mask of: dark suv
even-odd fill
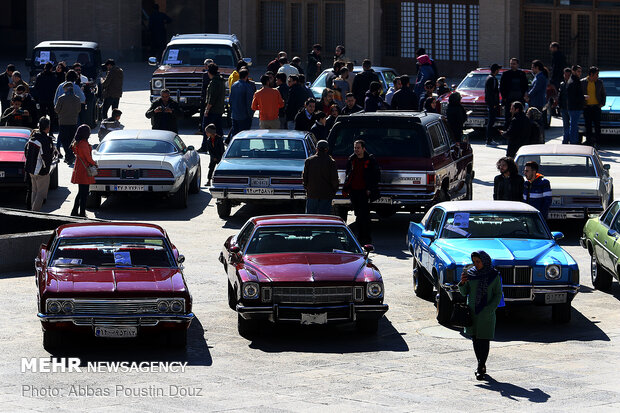
[[[361,113],[339,117],[328,138],[332,155],[337,162],[341,185],[344,181],[347,158],[353,153],[354,142],[359,139],[365,141],[367,151],[376,157],[381,168],[381,177],[380,186],[381,198],[371,204],[371,209],[383,216],[389,216],[400,210],[415,212],[423,211],[435,203],[452,199],[472,199],[472,182],[474,177],[472,148],[468,142],[455,142],[445,118],[441,115],[416,112],[399,112],[386,111],[373,113]],[[333,203],[338,215],[345,218],[350,208],[350,201],[342,196],[341,191]]]

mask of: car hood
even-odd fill
[[[552,191],[552,195],[556,196],[567,195],[597,195],[600,184],[600,179],[596,177],[545,177],[549,180]]]
[[[0,151],[0,162],[25,162],[25,158],[24,153],[23,151]]]
[[[227,173],[248,174],[246,173],[259,174],[263,173],[288,171],[301,174],[304,167],[305,159],[265,159],[261,158],[257,159],[239,158],[225,158],[217,166],[216,171],[223,174]]]
[[[100,269],[96,271],[88,269],[83,270],[67,269],[50,269],[48,283],[48,291],[61,294],[103,293],[123,295],[125,293],[158,293],[176,291],[181,291],[185,289],[181,273],[177,269],[159,268],[152,268],[148,270],[138,269]]]
[[[245,256],[246,270],[260,281],[269,282],[323,282],[340,281],[351,282],[355,281],[359,274],[363,274],[363,269],[366,264],[366,258],[360,255],[352,254],[322,253],[297,253],[293,254],[284,253],[280,254],[269,254]]]
[[[609,94],[606,98],[605,105],[602,109],[603,111],[607,111],[620,112],[620,96],[609,96]]]
[[[161,154],[132,154],[128,153],[120,154],[93,153],[93,158],[97,163],[99,168],[107,167],[126,168],[137,168],[145,166],[153,167],[154,166],[161,166],[165,163],[172,163],[177,156],[173,156]]]

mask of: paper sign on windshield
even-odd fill
[[[177,49],[170,49],[168,53],[167,59],[165,63],[168,64],[177,64],[182,63],[178,60],[178,56],[179,50]]]
[[[50,61],[50,51],[40,51],[39,56],[37,60],[38,60],[40,64],[44,64]]]
[[[470,214],[465,212],[461,212],[459,213],[455,213],[454,216],[453,225],[460,228],[468,228],[469,226],[469,222]]]
[[[114,255],[115,264],[120,265],[132,265],[131,260],[130,253],[128,252],[115,252]]]

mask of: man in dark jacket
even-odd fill
[[[347,93],[345,100],[345,106],[342,110],[342,115],[348,115],[362,111],[363,109],[362,107],[356,104],[356,100],[354,95],[352,94],[354,93]]]
[[[468,118],[467,114],[461,103],[462,98],[460,92],[454,92],[449,96],[446,114],[447,122],[453,137],[456,142],[461,142],[463,138],[464,125]]]
[[[550,185],[550,183],[542,174],[538,173],[539,165],[534,161],[530,161],[525,163],[524,173],[526,180],[524,183],[523,200],[525,202],[539,210],[545,219],[547,218],[549,209],[552,202],[552,191]]]
[[[37,105],[33,98],[27,91],[25,86],[20,84],[15,89],[15,96],[20,96],[22,99],[22,103],[21,107],[30,114],[30,124],[27,126],[33,129],[37,127],[38,120],[38,114]]]
[[[203,65],[204,63],[202,79],[201,92],[200,114],[203,114],[205,110],[205,106],[206,94],[208,86],[211,80],[208,73],[208,67],[213,63],[213,59],[208,58],[203,61]],[[199,132],[202,133],[204,129],[202,126],[203,116],[200,116]]]
[[[25,147],[24,151],[25,157],[25,171],[29,174],[31,186],[31,203],[30,208],[34,211],[40,211],[43,203],[47,196],[50,180],[50,172],[53,160],[55,150],[53,140],[49,135],[50,127],[50,120],[46,117],[41,117],[38,123],[38,130],[35,130]]]
[[[508,144],[506,156],[514,158],[519,148],[529,142],[530,136],[530,120],[525,116],[524,109],[522,102],[517,101],[512,103],[510,109],[510,113],[512,116],[511,122],[507,130],[501,135],[507,140]]]
[[[207,73],[210,79],[205,98],[205,110],[203,116],[203,125],[214,124],[216,128],[218,136],[223,136],[222,118],[225,108],[225,81],[219,73],[219,67],[214,63],[209,65]],[[204,135],[202,147],[204,148],[205,146],[206,135]]]
[[[335,160],[328,154],[329,148],[329,143],[325,140],[320,140],[317,144],[317,153],[306,159],[302,175],[303,179],[303,184],[307,194],[306,209],[306,214],[319,214],[328,215],[332,213],[332,201],[338,189],[339,185],[338,172]]]
[[[510,70],[505,71],[500,78],[500,83],[499,87],[502,98],[502,103],[505,108],[505,127],[508,128],[511,121],[510,109],[513,102],[521,102],[523,105],[525,101],[525,95],[528,89],[528,81],[525,72],[519,69],[519,60],[516,58],[510,58]]]
[[[372,82],[369,89],[366,93],[364,104],[364,112],[375,112],[383,109],[384,105],[385,105],[383,100],[380,95],[381,90],[381,86],[380,82]]]
[[[606,103],[606,92],[603,82],[599,78],[599,69],[595,65],[589,68],[588,77],[581,80],[582,88],[586,96],[585,106],[583,111],[585,124],[586,144],[598,148],[598,143],[600,140],[601,128],[600,124],[601,118],[601,109]]]
[[[231,114],[232,126],[228,138],[228,142],[238,133],[242,131],[251,129],[252,121],[254,113],[251,108],[252,100],[254,95],[255,89],[249,82],[248,79],[249,72],[245,67],[239,71],[239,80],[231,86],[229,99]]]
[[[569,144],[579,144],[579,119],[583,111],[585,100],[584,93],[580,79],[581,75],[581,67],[577,65],[572,66],[572,73],[566,87],[567,95],[567,102],[569,117]]]
[[[291,75],[288,79],[289,88],[288,93],[288,100],[286,101],[285,112],[287,121],[294,121],[296,114],[302,109],[307,98],[305,87],[300,84],[298,75]]]
[[[287,84],[287,77],[286,73],[281,72],[276,74],[276,89],[280,94],[285,104],[285,106],[279,109],[279,113],[278,115],[280,123],[280,129],[288,129],[286,114],[286,105],[288,101],[289,97],[289,87]]]
[[[216,126],[213,124],[209,124],[205,129],[205,134],[206,138],[205,147],[210,157],[208,168],[208,175],[207,186],[210,186],[214,170],[219,162],[220,162],[225,151],[223,140],[221,136],[216,134]]]
[[[308,98],[303,106],[300,110],[295,117],[294,121],[295,125],[294,129],[302,131],[310,131],[314,124],[313,115],[315,112],[316,104],[316,100],[313,98]]]
[[[312,83],[318,76],[321,72],[321,67],[322,63],[320,53],[321,55],[322,46],[319,44],[314,44],[312,47],[312,52],[308,54],[308,59],[306,71],[306,75],[308,82]]]
[[[523,202],[523,196],[524,180],[523,176],[519,175],[518,170],[513,158],[509,157],[501,157],[496,165],[500,173],[494,179],[494,183],[493,200],[519,201]]]
[[[314,113],[313,119],[315,119],[314,125],[311,127],[310,132],[314,135],[317,140],[326,140],[328,135],[329,131],[326,126],[326,119],[327,115],[322,111],[318,111]]]
[[[3,112],[1,119],[1,124],[6,126],[27,127],[31,127],[31,116],[27,109],[22,107],[23,99],[21,96],[14,96],[11,101],[12,103],[12,107],[10,107]]]
[[[350,198],[356,218],[356,227],[358,239],[362,245],[367,244],[372,242],[371,232],[370,209],[370,203],[380,198],[378,186],[381,174],[379,165],[375,157],[366,151],[365,142],[361,140],[354,141],[354,152],[347,161],[345,182],[343,188],[343,195]]]
[[[362,64],[363,71],[356,75],[353,81],[352,92],[355,96],[357,102],[364,102],[365,97],[366,93],[370,88],[371,82],[380,82],[379,78],[372,68],[372,64],[369,59],[365,59]]]
[[[565,57],[563,53],[560,49],[560,45],[556,42],[552,42],[549,47],[552,57],[551,68],[550,81],[556,88],[556,90],[559,89],[560,85],[563,80],[563,71],[568,65]]]
[[[561,115],[563,126],[563,137],[562,144],[569,144],[570,128],[570,116],[568,110],[568,90],[567,92],[568,81],[570,80],[572,73],[571,69],[567,67],[568,68],[564,68],[563,76],[564,74],[563,80],[560,84],[558,91],[558,107]]]
[[[103,91],[102,95],[104,100],[102,106],[101,120],[108,117],[108,110],[111,106],[112,109],[119,107],[119,101],[122,96],[123,84],[123,70],[116,65],[114,59],[109,59],[105,62],[105,66],[107,69],[107,73],[101,84]]]
[[[10,98],[8,95],[10,89],[14,86],[10,85],[13,81],[12,78],[13,74],[16,70],[15,65],[11,64],[8,64],[5,71],[0,75],[0,101],[2,113],[4,113],[11,105]]]
[[[394,110],[418,110],[418,105],[419,99],[417,99],[417,96],[413,91],[410,86],[410,79],[408,75],[400,75],[401,83],[401,87],[398,91],[394,93],[392,100],[391,108]]]
[[[486,145],[491,146],[495,146],[498,144],[493,140],[493,136],[497,133],[494,126],[500,109],[499,83],[497,79],[497,76],[501,67],[500,65],[493,63],[490,68],[491,73],[487,77],[485,84],[485,102],[487,107],[488,114],[486,136]]]
[[[180,109],[178,103],[170,97],[170,91],[167,89],[162,89],[160,93],[160,98],[153,102],[145,115],[147,118],[151,119],[152,129],[155,130],[166,130],[178,133],[177,118],[180,113]]]
[[[54,107],[54,99],[57,87],[58,87],[57,78],[56,74],[53,71],[53,63],[47,62],[44,66],[44,70],[38,74],[35,80],[34,86],[31,92],[39,105],[39,114],[42,116],[49,116],[51,120],[55,116]]]

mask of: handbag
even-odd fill
[[[85,162],[79,157],[77,157],[80,161],[86,170],[87,174],[89,177],[93,177],[98,175],[98,171],[97,166],[94,165],[86,166]]]
[[[473,320],[471,310],[467,304],[463,302],[458,302],[453,304],[453,310],[451,316],[450,323],[455,326],[460,327],[469,327],[473,325]]]

